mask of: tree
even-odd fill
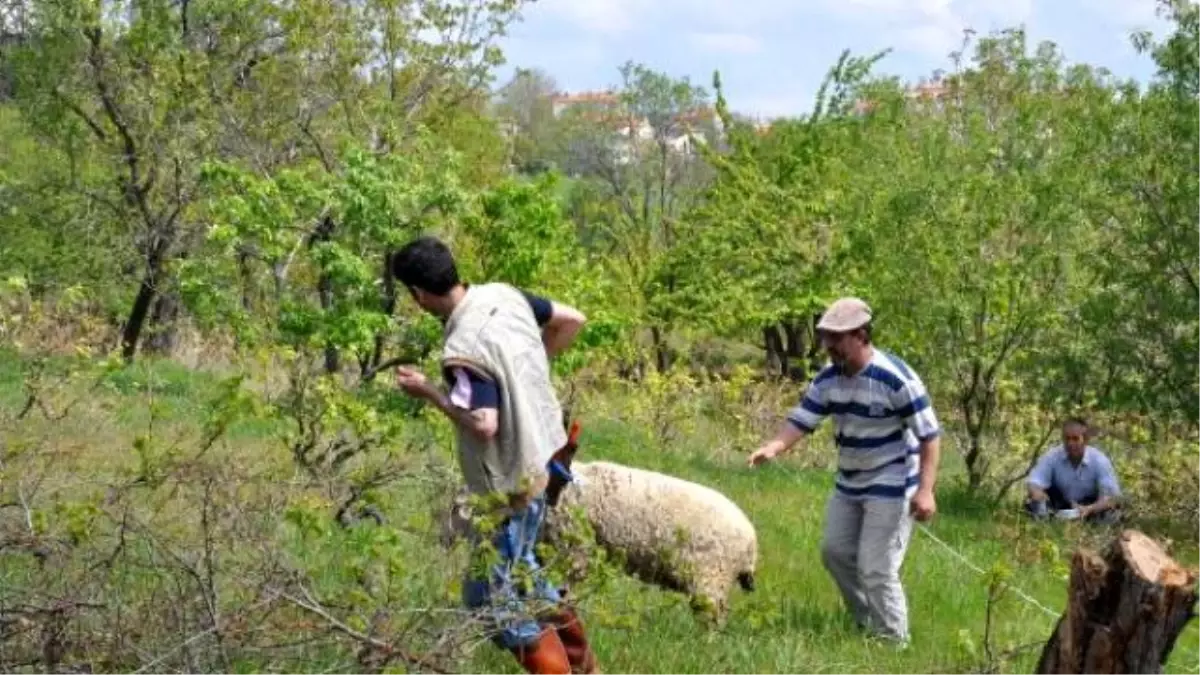
[[[622,86],[612,100],[570,109],[563,113],[562,164],[566,172],[584,179],[576,197],[599,200],[599,205],[573,204],[573,211],[591,214],[583,240],[608,258],[619,285],[629,290],[627,298],[636,323],[647,330],[657,369],[667,370],[671,360],[667,337],[671,327],[664,315],[654,313],[655,298],[676,283],[669,273],[661,276],[659,268],[666,253],[678,245],[682,217],[699,196],[709,172],[696,147],[715,139],[716,130],[706,92],[685,79],[677,80],[630,61],[621,67]]]
[[[847,51],[831,69],[818,93],[813,114],[800,119],[776,121],[765,134],[732,119],[721,94],[719,76],[713,79],[718,92],[717,109],[727,133],[728,152],[704,151],[717,175],[686,219],[682,237],[690,243],[672,251],[663,270],[677,281],[672,291],[660,297],[660,311],[728,336],[760,334],[771,372],[803,381],[810,374],[806,365],[818,352],[812,322],[836,287],[845,231],[837,227],[833,210],[837,201],[849,199],[855,179],[846,172],[848,153],[862,153],[853,144],[868,142],[854,129],[863,123],[849,116],[852,104],[872,65],[885,55],[852,58]]]
[[[1198,420],[1195,402],[1200,393],[1200,377],[1195,356],[1200,346],[1200,315],[1196,205],[1200,198],[1195,176],[1200,172],[1200,138],[1196,123],[1198,114],[1198,7],[1192,2],[1162,2],[1159,9],[1176,24],[1173,33],[1157,44],[1145,33],[1133,38],[1140,52],[1152,55],[1159,72],[1144,93],[1127,86],[1122,96],[1120,124],[1112,125],[1108,152],[1102,160],[1109,190],[1092,201],[1105,254],[1093,260],[1095,293],[1085,302],[1081,314],[1095,349],[1089,373],[1099,383],[1097,396],[1111,407],[1150,414],[1161,422],[1160,429],[1178,420],[1194,427]]]
[[[1091,215],[1079,196],[1103,194],[1104,185],[1094,163],[1101,128],[1112,121],[1115,88],[1086,67],[1066,69],[1054,45],[1045,43],[1029,55],[1022,31],[1011,30],[978,41],[970,66],[960,67],[943,81],[941,97],[893,102],[904,109],[891,143],[873,143],[881,169],[872,176],[876,193],[855,216],[866,225],[855,248],[869,250],[870,289],[891,342],[904,345],[922,373],[940,383],[933,393],[960,414],[963,424],[961,444],[970,490],[979,490],[988,478],[1001,474],[1000,490],[1012,484],[1008,474],[1023,475],[1038,450],[1026,434],[1020,443],[1010,436],[1023,426],[1038,425],[1037,404],[1066,408],[1074,398],[1056,369],[1044,367],[1057,360],[1087,287],[1084,263],[1095,250]]]
[[[551,76],[540,70],[519,68],[511,80],[500,89],[494,112],[502,124],[508,125],[508,132],[512,148],[510,163],[520,171],[529,173],[546,167],[552,157],[556,123],[552,98],[557,92],[557,85]]]
[[[30,37],[16,50],[18,102],[30,124],[43,139],[103,167],[104,176],[94,184],[73,186],[124,230],[128,249],[139,259],[136,286],[121,340],[125,359],[133,359],[150,316],[168,323],[180,312],[174,291],[174,267],[198,246],[206,228],[200,208],[199,168],[208,158],[234,159],[265,172],[315,156],[331,172],[345,144],[371,144],[379,153],[396,149],[423,123],[475,96],[500,56],[490,41],[502,31],[519,4],[516,0],[406,3],[384,0],[338,6],[315,2],[281,4],[265,0],[225,0],[207,3],[155,1],[96,5],[35,0],[29,3]],[[256,250],[237,251],[236,260],[252,260]],[[312,232],[330,223],[312,223]]]

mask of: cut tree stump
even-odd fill
[[[1181,631],[1196,614],[1197,590],[1197,573],[1179,566],[1155,541],[1138,531],[1126,530],[1110,544],[1103,557],[1087,549],[1076,550],[1072,562],[1067,609],[1044,648],[1037,667],[1036,673],[1160,673]]]

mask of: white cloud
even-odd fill
[[[793,93],[787,94],[741,97],[729,96],[729,104],[731,109],[742,114],[765,119],[787,116],[794,116],[800,111],[811,109],[814,97],[813,93],[798,90]]]
[[[1138,30],[1149,29],[1158,32],[1165,30],[1171,23],[1158,15],[1158,4],[1156,0],[1091,0],[1085,4],[1087,9],[1093,13],[1103,17],[1110,23],[1127,30]]]
[[[637,0],[551,0],[533,6],[559,16],[587,30],[608,34],[618,34],[627,32],[635,26],[639,17],[639,9]]]
[[[1033,0],[822,0],[822,9],[849,22],[877,27],[883,36],[883,40],[905,50],[940,59],[961,46],[965,28],[972,28],[978,33],[985,33],[998,28],[1014,26],[1028,22],[1033,14]]]
[[[707,51],[740,54],[746,54],[760,51],[762,47],[761,40],[751,35],[741,33],[695,32],[689,35],[689,40],[696,46]]]
[[[1141,26],[1161,31],[1165,23],[1155,17],[1155,0],[539,0],[524,9],[525,20],[504,41],[514,64],[543,68],[560,79],[560,85],[569,90],[600,87],[613,80],[616,66],[630,58],[681,77],[707,82],[713,69],[720,69],[733,109],[766,116],[795,114],[812,108],[812,93],[843,46],[861,55],[883,47],[896,47],[896,52],[876,68],[911,80],[951,66],[949,54],[960,49],[968,26],[980,37],[999,29],[1026,25],[1032,46],[1044,39],[1053,40],[1075,59],[1110,67],[1117,73],[1144,77],[1148,66],[1128,48],[1127,32]],[[690,66],[677,56],[691,49]]]

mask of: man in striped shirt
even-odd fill
[[[826,417],[833,417],[839,454],[835,489],[827,505],[822,560],[840,589],[857,624],[880,636],[904,644],[909,640],[906,599],[898,576],[915,520],[928,521],[936,511],[934,488],[939,460],[940,427],[922,380],[899,358],[874,346],[871,340],[871,309],[858,298],[843,298],[830,305],[816,326],[831,361],[812,381],[802,401],[791,412],[777,435],[750,455],[749,464],[754,467],[791,449],[802,437],[813,432]]]

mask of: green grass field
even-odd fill
[[[718,488],[740,505],[755,524],[759,533],[760,568],[754,593],[736,591],[730,622],[721,632],[706,632],[678,599],[635,582],[621,585],[620,592],[585,606],[601,663],[607,672],[978,672],[988,661],[983,641],[988,593],[986,580],[962,564],[921,531],[915,531],[902,574],[909,603],[912,643],[903,653],[863,638],[846,618],[838,592],[820,562],[819,546],[824,508],[833,477],[823,473],[789,469],[786,461],[751,471],[735,460],[718,464],[687,455],[640,452],[627,430],[598,423],[583,439],[589,458],[603,458],[672,473]],[[1013,537],[1025,524],[1015,517],[987,515],[943,492],[939,514],[929,529],[985,572],[999,559],[1013,568],[1012,584],[1055,611],[1064,607],[1066,580],[1053,572],[1054,560],[1036,553],[1038,534],[1050,533],[1059,543],[1061,560],[1069,559],[1071,538],[1087,534],[1056,524],[1027,533],[1028,551]],[[1042,644],[1054,628],[1054,619],[1010,593],[995,606],[992,646],[996,655],[1015,651],[1013,658],[998,665],[1003,672],[1031,672]],[[1166,669],[1170,672],[1198,671],[1197,631],[1194,622],[1181,638]],[[483,669],[509,670],[502,659],[488,658],[477,663]],[[1179,557],[1194,559],[1194,549]]]
[[[713,440],[698,434],[670,452],[648,450],[642,430],[579,412],[585,423],[580,460],[602,458],[674,474],[720,489],[744,509],[758,529],[760,557],[756,591],[735,590],[729,623],[716,631],[695,618],[682,597],[622,576],[602,594],[584,598],[581,609],[603,672],[977,672],[991,667],[1003,672],[1031,672],[1055,619],[1009,592],[993,606],[990,644],[984,638],[988,604],[988,579],[964,565],[920,529],[915,531],[902,574],[909,603],[912,644],[903,652],[862,638],[847,619],[835,587],[820,562],[819,547],[824,508],[833,483],[829,472],[802,469],[788,459],[754,470],[746,469],[742,455],[706,453]],[[47,482],[45,512],[54,512],[53,499],[81,500],[84,486],[101,475],[118,473],[134,463],[131,439],[149,424],[143,382],[150,376],[156,381],[156,423],[163,436],[197,428],[214,379],[166,365],[108,377],[112,385],[89,397],[72,421],[52,425],[56,447],[83,448]],[[457,564],[448,564],[430,536],[426,494],[407,484],[387,487],[384,503],[389,525],[332,532],[323,542],[300,537],[284,523],[275,526],[279,544],[300,565],[314,571],[314,588],[330,601],[354,586],[345,560],[347,548],[393,527],[400,558],[389,560],[384,604],[400,609],[415,606],[454,609]],[[1029,524],[1014,513],[989,513],[954,491],[954,459],[947,458],[937,516],[929,530],[986,572],[999,563],[1011,571],[1010,582],[1056,612],[1063,607],[1066,587],[1065,568],[1076,543],[1105,543],[1112,534],[1071,524]],[[237,424],[215,454],[228,468],[265,466],[282,478],[293,472],[270,424],[251,421]],[[316,672],[331,667],[319,651],[297,648],[287,660],[241,659],[231,665],[240,672],[283,670]],[[1193,621],[1179,641],[1165,670],[1175,673],[1200,671],[1197,625]],[[483,642],[461,666],[467,672],[519,672],[512,658]],[[0,554],[0,603],[37,578],[33,567]],[[20,365],[0,358],[0,408],[11,410],[21,402]],[[177,513],[161,521],[183,523],[195,497],[164,492],[163,500],[177,500]],[[1177,542],[1171,553],[1189,565],[1197,561],[1196,541]],[[140,576],[128,573],[108,587],[137,595]],[[269,500],[271,491],[236,485],[248,502]],[[188,667],[168,659],[161,664],[162,672]]]

